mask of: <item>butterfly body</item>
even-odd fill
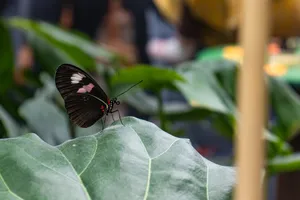
[[[65,107],[69,116],[70,120],[75,124],[81,127],[86,128],[91,126],[104,116],[118,112],[120,121],[123,125],[120,114],[118,110],[114,110],[114,106],[120,104],[120,101],[117,100],[117,97],[123,94],[129,90],[133,87],[142,82],[142,80],[114,98],[110,100],[106,94],[99,85],[88,73],[77,67],[73,65],[69,64],[62,64],[57,68],[55,76],[55,82],[56,86],[62,97],[65,103]]]
[[[69,116],[70,120],[77,125],[84,128],[91,126],[105,115],[107,115],[110,113],[118,112],[118,110],[114,110],[114,105],[118,105],[121,103],[114,97],[111,101],[106,94],[93,78],[90,75],[79,68],[70,64],[62,64],[57,68],[55,76],[55,80],[56,86],[62,97],[65,103],[65,107]]]

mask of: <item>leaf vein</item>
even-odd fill
[[[144,196],[144,198],[142,199],[147,200],[150,186],[151,170],[152,160],[145,146],[137,132],[131,127],[130,127],[138,137],[138,138],[143,146],[146,153],[147,153],[148,157],[148,172],[147,179],[146,188]]]
[[[150,187],[151,174],[152,160],[153,159],[149,158],[148,165],[148,172],[147,183],[145,192],[144,196],[144,200],[147,200]]]
[[[149,194],[150,186],[151,174],[152,160],[157,158],[161,156],[165,153],[178,141],[180,140],[178,139],[177,139],[164,151],[158,155],[152,158],[150,156],[145,146],[137,132],[131,127],[130,127],[135,133],[138,137],[146,152],[148,156],[148,172],[146,188],[144,196],[144,198],[142,199],[147,200]]]
[[[73,182],[78,183],[77,181],[73,179],[58,171],[57,171],[54,169],[48,166],[42,162],[31,155],[27,152],[24,148],[16,146],[18,148],[22,150],[24,150],[22,151],[26,154],[38,163],[39,163],[45,167],[65,177],[68,179],[72,180]]]
[[[98,142],[97,138],[93,135],[91,136],[95,139],[96,143],[95,149],[92,157],[85,167],[82,171],[82,172],[79,173],[79,176],[81,176],[86,170],[92,161],[95,157],[98,147]]]
[[[72,164],[63,153],[62,151],[58,149],[61,154],[66,160],[69,164],[77,176],[80,182],[80,184],[82,187],[84,191],[87,196],[88,199],[91,200],[91,198],[86,188],[83,183],[81,178],[77,173]]]
[[[179,139],[176,139],[167,149],[158,155],[152,158],[152,160],[157,158],[161,156],[167,152],[178,140],[179,142]]]
[[[23,200],[23,198],[22,198],[15,193],[11,191],[11,190],[5,181],[2,175],[1,174],[0,172],[0,179],[3,180],[4,185],[5,185],[8,190],[9,194],[10,192],[11,194],[19,199]],[[7,191],[2,191],[5,192]]]

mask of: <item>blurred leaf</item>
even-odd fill
[[[175,89],[174,85],[175,81],[184,81],[180,74],[179,74],[173,70],[168,69],[164,69],[156,67],[144,65],[138,65],[130,68],[127,68],[119,70],[111,79],[111,84],[114,85],[119,85],[131,83],[132,84],[138,83],[139,81],[143,80],[143,82],[138,86],[155,91],[159,91],[164,88],[168,88]]]
[[[207,115],[211,113],[211,112],[205,109],[199,108],[194,108],[190,106],[185,103],[179,102],[169,102],[164,104],[164,112],[166,116],[167,119],[171,121],[194,120],[200,120],[207,116]],[[138,89],[135,89],[135,91],[126,93],[119,99],[124,101],[139,111],[139,112],[150,115],[158,115],[158,103],[157,98],[151,95],[149,95],[142,91]]]
[[[42,81],[43,87],[44,88],[40,88],[36,93],[35,96],[38,96],[38,98],[43,98],[47,99],[51,98],[56,94],[58,94],[58,91],[55,85],[54,79],[46,73],[41,73],[40,78],[41,83]]]
[[[14,83],[13,79],[14,59],[12,44],[12,41],[10,35],[10,33],[7,27],[0,19],[0,59],[1,63],[0,72],[1,81],[0,88],[0,96],[2,96],[7,92],[8,88],[11,88]]]
[[[18,102],[15,102],[13,98],[14,94],[12,94],[12,91],[8,91],[8,95],[2,96],[1,96],[0,100],[0,104],[9,114],[10,112],[10,115],[14,118],[18,118],[19,114],[18,116],[18,106],[20,106],[16,103]]]
[[[236,93],[236,83],[238,68],[236,64],[231,62],[227,63],[227,61],[224,62],[228,64],[226,66],[226,64],[221,68],[215,70],[214,73],[220,85],[226,92],[228,96],[235,105],[236,103],[236,97],[235,99]]]
[[[291,155],[285,156],[278,156],[268,162],[267,166],[269,175],[270,174],[273,174],[286,172],[299,171],[300,165],[300,154],[298,153],[296,153]]]
[[[5,135],[9,137],[16,137],[26,132],[21,132],[21,128],[17,122],[10,116],[4,108],[0,105],[0,120],[4,126],[6,132],[5,134],[1,133],[0,134],[1,135]]]
[[[218,113],[212,112],[209,118],[211,119],[211,122],[215,129],[219,131],[221,134],[227,138],[230,138],[234,140],[235,124],[235,117],[232,115],[227,115],[222,113]]]
[[[196,108],[191,107],[188,105],[181,103],[170,103],[164,106],[164,111],[167,119],[171,121],[199,121],[204,119],[208,117],[211,113],[212,112],[206,109]]]
[[[276,124],[272,127],[272,131],[279,137],[286,141],[290,139],[296,134],[300,127],[300,100],[298,95],[289,87],[287,83],[280,79],[268,76],[269,99],[276,116]],[[215,77],[210,79],[218,78],[217,79],[220,87],[211,87],[218,89],[214,91],[218,94],[219,100],[225,102],[226,106],[232,107],[236,101],[236,91],[237,65],[235,62],[228,61],[221,59],[216,60],[204,61],[197,61],[185,66],[183,64],[183,69],[187,71],[192,71],[196,68],[200,68],[206,72],[211,77]],[[201,69],[196,76],[201,77]],[[190,79],[182,73],[188,81]],[[207,81],[208,85],[211,82]],[[203,80],[204,78],[198,78]],[[221,95],[225,93],[227,95]],[[215,109],[218,111],[220,109]],[[205,98],[200,98],[204,99],[205,102]]]
[[[114,60],[117,55],[114,54],[101,47],[82,33],[73,30],[69,31],[63,29],[51,24],[42,22],[39,22],[40,28],[41,31],[51,36],[62,43],[64,43],[70,45],[79,49],[85,53],[93,58],[98,59],[103,59],[107,60],[107,62]]]
[[[86,49],[89,49],[90,53],[99,49],[95,48],[91,50],[91,46],[95,46],[93,43],[87,40],[80,37],[76,34],[73,34],[55,26],[44,22],[37,22],[26,19],[18,18],[12,18],[7,21],[10,26],[20,29],[24,31],[28,34],[29,38],[34,49],[35,54],[43,67],[47,67],[48,71],[53,74],[58,66],[63,63],[70,63],[88,69],[95,69],[96,65],[95,60],[90,54],[88,54]],[[93,53],[96,54],[97,52]]]
[[[178,83],[176,84],[178,88],[188,101],[191,106],[200,110],[206,110],[205,116],[211,120],[213,126],[223,135],[227,137],[233,137],[234,133],[236,120],[235,105],[235,93],[236,71],[236,66],[233,62],[229,62],[225,60],[216,60],[212,61],[203,61],[189,62],[179,65],[176,71],[182,75],[187,81],[183,83]],[[266,130],[265,133],[265,137],[269,143],[268,155],[272,157],[277,154],[284,155],[289,154],[291,150],[288,144],[278,136]],[[274,91],[280,90],[277,85]]]
[[[140,199],[184,199],[188,200],[201,199],[219,200],[220,199],[229,200],[235,183],[235,170],[231,167],[220,166],[211,162],[203,157],[193,148],[188,140],[174,137],[164,132],[151,123],[133,118],[124,118],[123,121],[127,126],[116,124],[95,135],[74,139],[56,147],[46,144],[33,134],[26,135],[13,140],[0,140],[0,165],[2,180],[2,193],[0,193],[0,199],[5,199],[18,197],[24,199],[38,199],[45,198],[49,200],[88,199],[107,199],[111,200],[118,199],[129,200]]]
[[[35,98],[25,101],[21,106],[19,110],[20,114],[25,120],[32,131],[37,133],[43,140],[50,144],[55,145],[60,144],[65,141],[69,139],[68,120],[66,114],[62,113],[53,103],[41,97],[37,96]]]
[[[152,115],[156,115],[158,111],[158,107],[157,100],[155,97],[148,95],[140,90],[139,91],[130,93],[129,92],[124,94],[125,95],[121,97],[120,100],[123,100],[130,105],[136,109],[140,112],[146,114]]]
[[[300,128],[300,101],[299,97],[286,83],[279,79],[271,78],[269,83],[270,93],[270,98],[274,111],[276,115],[276,123],[273,129],[277,132],[278,136],[285,140],[288,140],[295,136],[295,135]]]
[[[32,68],[27,68],[24,70],[24,74],[26,86],[28,86],[38,88],[42,86],[42,84],[39,78],[39,73],[35,72],[37,71],[32,70]]]
[[[225,114],[233,114],[235,110],[234,105],[232,101],[226,92],[221,86],[216,78],[213,70],[208,68],[207,67],[205,62],[198,62],[193,64],[189,63],[185,64],[187,65],[182,65],[178,67],[177,72],[185,78],[186,82],[177,82],[176,85],[179,90],[185,97],[191,106],[194,107],[204,108],[212,111],[219,112]],[[219,65],[219,62],[215,63]]]

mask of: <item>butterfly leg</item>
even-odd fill
[[[115,122],[113,114],[113,111],[111,114],[113,121],[114,122]]]
[[[119,118],[120,121],[123,126],[125,125],[123,124],[121,116],[119,110],[113,110],[115,111],[111,111],[111,115],[112,114],[116,112],[118,112]],[[114,118],[113,117],[113,119],[114,119]]]
[[[102,126],[102,130],[104,130],[105,126],[106,118],[106,114],[104,117],[104,122],[102,117],[102,120],[101,118]]]

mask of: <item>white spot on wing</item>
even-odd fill
[[[72,80],[71,83],[74,84],[78,84],[80,82],[78,81]]]
[[[71,79],[72,80],[77,81],[81,81],[83,79],[80,77],[76,77],[72,76]]]
[[[74,84],[78,84],[82,79],[83,78],[86,76],[80,73],[76,73],[72,75],[71,78],[71,83]]]

